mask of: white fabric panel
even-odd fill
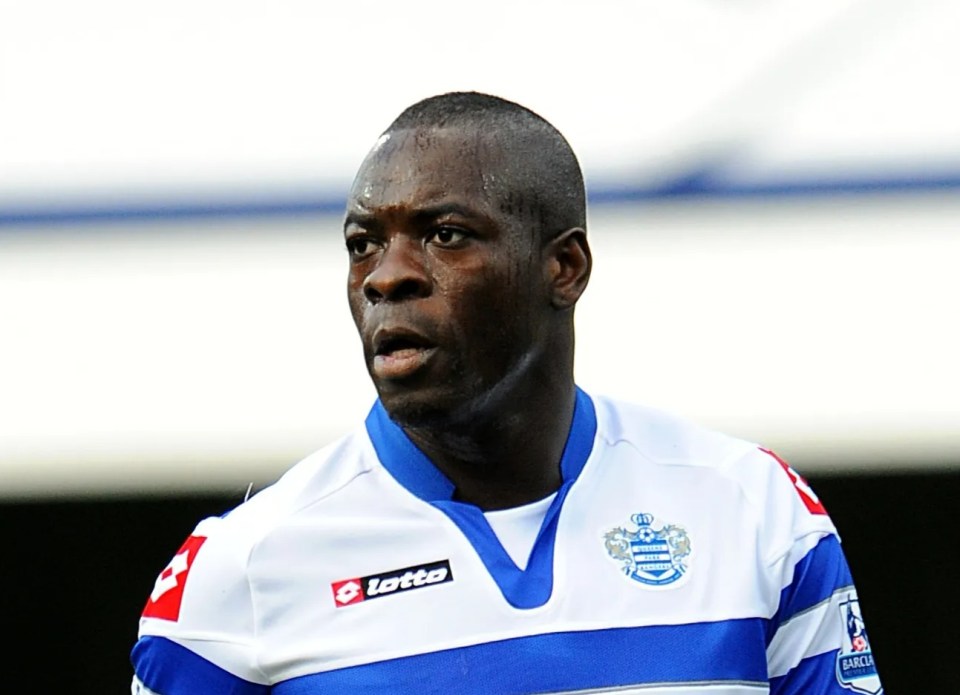
[[[574,691],[567,691],[560,693],[553,693],[550,695],[598,695],[602,694],[619,695],[758,695],[769,692],[767,684],[686,684],[677,686],[673,685],[599,689]]]
[[[525,569],[531,549],[547,511],[556,495],[556,492],[543,499],[524,506],[509,509],[485,512],[485,517],[502,545],[519,569]]]

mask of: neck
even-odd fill
[[[447,423],[441,427],[404,427],[406,433],[456,487],[455,499],[473,504],[485,510],[503,509],[522,505],[545,497],[558,489],[562,482],[560,462],[572,422],[575,400],[575,387],[572,376],[566,379],[549,379],[541,381],[525,394],[512,393],[510,401],[487,409],[481,414],[474,413],[469,422]]]

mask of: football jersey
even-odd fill
[[[560,464],[563,482],[544,516],[524,570],[515,565],[478,507],[454,500],[454,487],[375,402],[363,426],[298,463],[277,481],[225,515],[202,520],[158,578],[144,610],[133,654],[133,693],[167,695],[208,693],[298,695],[330,693],[495,695],[541,693],[641,693],[645,695],[717,695],[882,693],[854,586],[835,528],[816,494],[792,468],[770,451],[643,406],[590,396],[578,388],[573,419]]]

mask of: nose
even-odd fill
[[[363,294],[370,303],[378,303],[382,301],[397,301],[424,296],[429,293],[430,283],[429,275],[424,264],[423,249],[416,241],[398,237],[391,240],[383,250],[376,265],[363,281]]]

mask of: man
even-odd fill
[[[574,384],[574,308],[591,275],[583,181],[576,158],[562,135],[541,117],[516,104],[480,93],[450,93],[413,104],[386,130],[360,167],[349,197],[344,232],[349,259],[348,298],[378,397],[362,427],[301,462],[274,484],[223,517],[203,520],[160,576],[144,610],[138,642],[133,649],[134,693],[302,694],[307,693],[708,693],[714,694],[882,692],[870,652],[853,646],[844,618],[860,606],[833,525],[813,491],[786,463],[769,451],[641,407],[586,393]]]

